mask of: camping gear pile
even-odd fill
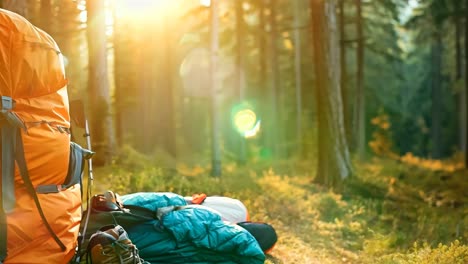
[[[86,239],[83,248],[82,255],[90,254],[89,237],[104,226],[120,226],[124,228],[133,244],[139,249],[139,257],[150,263],[247,263],[251,264],[264,263],[265,257],[264,253],[272,248],[276,242],[277,238],[275,230],[269,224],[251,222],[243,217],[240,223],[225,221],[227,215],[209,206],[214,204],[228,213],[228,217],[244,210],[245,206],[238,200],[226,197],[206,197],[212,203],[206,205],[188,204],[183,196],[167,192],[143,192],[124,195],[119,198],[111,191],[93,197],[90,210],[86,212],[83,226],[87,226],[87,230],[83,230]],[[222,208],[217,201],[226,201],[226,208]],[[232,204],[240,205],[233,208]],[[80,259],[86,259],[83,255]]]
[[[264,263],[266,251],[272,248],[277,239],[274,229],[267,224],[249,222],[247,209],[240,201],[225,197],[185,197],[172,193],[138,193],[121,196],[121,202],[113,192],[95,196],[89,201],[87,210],[82,213],[82,175],[85,159],[90,159],[93,153],[70,141],[70,120],[68,95],[62,55],[55,41],[46,33],[15,13],[0,9],[0,91],[1,101],[0,130],[1,134],[0,229],[0,264],[24,263],[78,263],[88,261],[96,263]]]

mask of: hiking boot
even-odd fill
[[[117,205],[121,208],[123,207],[123,203],[120,197],[117,193],[115,193],[112,191],[109,190],[104,193],[104,195],[105,199],[109,202],[111,202]]]
[[[102,228],[90,237],[88,248],[88,259],[90,258],[92,264],[149,264],[149,263],[140,258],[138,254],[138,250],[129,238],[127,233],[121,226],[117,225],[118,226],[106,226]]]

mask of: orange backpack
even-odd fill
[[[70,142],[70,122],[68,96],[62,55],[56,43],[48,34],[32,25],[24,18],[12,12],[0,8],[0,79],[1,113],[0,118],[1,146],[0,217],[0,263],[68,263],[74,254],[81,220],[81,187],[75,173],[81,174],[83,168],[79,161],[76,168],[69,168],[70,155],[83,154],[83,150]]]

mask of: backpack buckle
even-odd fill
[[[2,110],[1,108],[2,120],[6,120],[11,126],[20,128],[24,130],[26,130],[26,128],[24,124],[21,120],[15,113],[11,111],[14,107],[15,106],[15,102],[11,97],[5,96],[1,96],[1,101],[0,99]]]
[[[12,110],[14,107],[15,102],[11,97],[7,96],[1,96],[1,103],[2,111]]]
[[[40,185],[36,187],[36,192],[40,194],[57,193],[62,191],[66,189],[67,188],[63,185]]]

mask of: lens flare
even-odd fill
[[[253,111],[249,109],[244,109],[246,110],[241,110],[236,113],[234,119],[234,123],[236,128],[240,131],[246,131],[252,129],[255,124],[256,120],[256,116],[254,112]]]
[[[260,131],[261,123],[257,116],[255,112],[251,107],[244,105],[240,105],[233,108],[232,115],[232,120],[234,128],[238,131],[239,134],[246,138],[250,138],[255,136]]]

